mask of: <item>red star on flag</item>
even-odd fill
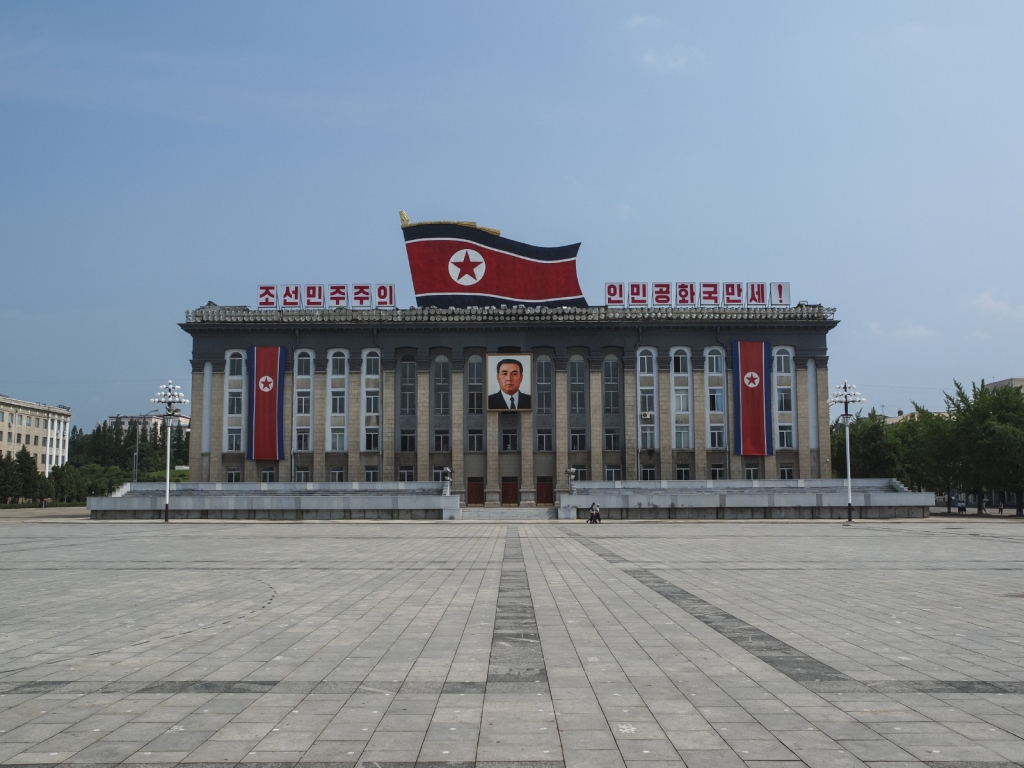
[[[461,262],[451,262],[459,269],[459,274],[456,280],[458,280],[465,276],[475,278],[476,269],[481,262],[473,262],[470,258],[468,251]]]

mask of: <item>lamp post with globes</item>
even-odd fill
[[[850,403],[857,403],[866,402],[865,398],[861,397],[859,392],[855,391],[855,386],[844,380],[842,385],[837,384],[835,388],[836,392],[828,402],[829,405],[843,405],[845,411],[840,417],[843,422],[845,429],[846,457],[846,469],[848,500],[848,522],[852,522],[852,488],[849,423],[852,417],[849,411]]]
[[[167,384],[161,385],[157,394],[150,402],[163,404],[166,409],[164,414],[165,428],[165,437],[167,445],[166,459],[165,501],[164,522],[168,522],[169,514],[169,494],[171,447],[171,421],[173,417],[180,414],[181,410],[175,406],[189,402],[181,392],[180,386],[174,385],[169,379]]]

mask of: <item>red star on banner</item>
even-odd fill
[[[476,269],[481,262],[473,262],[467,252],[461,262],[452,262],[459,270],[459,274],[456,280],[458,280],[465,276],[468,276],[475,279],[476,275],[475,276]]]

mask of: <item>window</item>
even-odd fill
[[[572,469],[575,470],[575,481],[588,481],[588,469],[587,465],[572,465]]]
[[[640,409],[641,413],[655,413],[655,396],[653,388],[640,388]]]
[[[297,390],[296,395],[296,413],[306,415],[310,414],[311,410],[311,399],[309,390]]]
[[[377,482],[379,479],[379,468],[376,466],[366,466],[364,472],[364,477],[366,482]]]
[[[450,411],[450,363],[447,357],[440,356],[434,360],[434,415],[448,415]]]
[[[343,467],[332,467],[330,470],[330,482],[337,483],[344,482],[345,478],[345,471]]]
[[[710,430],[710,441],[709,448],[714,449],[725,449],[725,430],[724,425],[711,425]]]
[[[295,450],[297,451],[306,452],[310,450],[310,433],[308,429],[298,429],[296,432],[296,441]]]
[[[34,445],[39,445],[39,436],[37,435],[35,436],[34,437]]]
[[[552,414],[552,364],[550,358],[544,357],[537,358],[536,369],[537,399],[536,404],[536,410],[538,414]]]
[[[311,366],[311,359],[309,353],[303,352],[298,355],[296,362],[296,376],[310,376]]]
[[[611,414],[619,413],[620,404],[619,373],[619,364],[617,360],[613,358],[605,358],[602,368],[603,374],[603,407],[604,413]]]
[[[622,481],[622,470],[621,465],[606,465],[605,470],[605,481]]]
[[[16,438],[16,443],[21,445],[22,441],[22,435],[21,433],[17,433]]]
[[[414,430],[400,430],[399,447],[400,452],[414,452],[416,449],[416,435]]]
[[[710,350],[707,356],[707,373],[721,374],[723,371],[723,360],[721,350]]]
[[[674,428],[674,448],[678,450],[691,449],[690,438],[690,432],[689,425],[683,424],[676,424]]]
[[[792,412],[792,393],[790,387],[779,387],[777,390],[777,410],[780,412]]]
[[[367,428],[365,433],[364,450],[367,451],[375,451],[379,450],[379,433],[377,428]]]
[[[654,374],[654,360],[653,353],[649,350],[643,350],[638,357],[638,372],[641,374]]]
[[[450,434],[448,430],[434,430],[434,452],[447,452],[451,450],[450,445]]]
[[[711,480],[725,480],[725,468],[724,464],[711,464]]]
[[[468,413],[473,414],[482,414],[484,410],[483,403],[483,362],[479,356],[470,357],[467,367],[468,397]]]
[[[331,364],[331,376],[342,376],[346,375],[346,362],[344,354],[338,352],[332,353]]]
[[[789,351],[784,349],[776,351],[775,360],[775,371],[778,373],[787,374],[791,373],[791,359]]]
[[[655,433],[653,425],[642,425],[640,429],[640,450],[653,450],[657,447],[655,443]]]
[[[345,414],[345,390],[332,390],[331,397],[331,413],[335,415]]]
[[[618,429],[604,429],[604,450],[609,451],[616,451],[620,450],[620,434]]]
[[[795,479],[794,469],[793,465],[780,465],[780,479],[785,480],[791,480]]]
[[[484,439],[483,430],[477,429],[471,429],[468,433],[467,451],[478,452],[484,451]]]
[[[724,411],[724,391],[722,387],[711,387],[709,390],[709,412],[719,413]]]
[[[553,451],[553,437],[552,430],[548,429],[538,429],[537,434],[537,451]]]
[[[416,365],[414,360],[410,357],[404,357],[400,363],[400,415],[415,415],[416,411]]]
[[[586,413],[585,394],[585,380],[586,372],[585,365],[582,359],[577,356],[569,360],[568,368],[569,388],[569,413],[574,414],[581,414]]]
[[[518,451],[518,429],[502,429],[502,451]]]
[[[747,464],[745,467],[745,478],[748,480],[755,480],[759,479],[759,466],[755,464]]]
[[[684,351],[674,353],[673,358],[673,373],[676,374],[688,375],[689,371],[688,360],[688,354]]]
[[[648,481],[652,481],[656,480],[656,469],[654,465],[642,465],[641,470],[641,480]]]
[[[34,419],[34,426],[37,428],[39,428],[40,424],[40,420],[38,417]]]
[[[366,392],[366,415],[379,415],[380,411],[380,400],[379,391],[375,390]]]
[[[793,427],[790,423],[786,425],[780,425],[778,431],[778,448],[793,448]]]
[[[570,432],[570,450],[577,451],[581,451],[586,450],[586,446],[587,442],[585,429],[572,429]]]
[[[346,446],[345,427],[331,427],[331,452],[342,452],[346,450]]]
[[[265,483],[269,483],[276,482],[276,469],[272,467],[265,467],[261,469],[261,482]]]
[[[380,358],[378,353],[374,352],[371,352],[367,354],[365,362],[365,376],[380,376]],[[372,469],[376,472],[376,467]]]
[[[18,426],[23,425],[23,416],[22,414],[18,414],[17,421]]]
[[[401,482],[411,482],[415,480],[415,466],[400,466],[398,469],[398,480]]]
[[[295,482],[310,482],[310,469],[303,467],[305,468],[296,468],[295,473]]]
[[[432,469],[432,480],[435,482],[445,482],[445,467],[441,466],[434,466]]]
[[[685,480],[690,480],[690,465],[686,463],[677,463],[675,469],[675,479],[680,481]]]
[[[242,445],[241,428],[228,428],[228,435],[227,452],[238,452],[242,450]]]
[[[241,473],[240,469],[236,468],[228,468],[226,472],[226,482],[231,483],[237,483],[241,482]]]
[[[689,392],[688,388],[683,388],[677,387],[674,391],[674,410],[678,413],[689,413]]]

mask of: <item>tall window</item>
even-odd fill
[[[710,351],[707,356],[707,373],[719,374],[723,373],[723,357],[720,350],[715,349]]]
[[[585,384],[586,370],[584,361],[581,357],[575,356],[569,360],[568,367],[569,391],[569,413],[574,414],[586,414],[585,391]]]
[[[705,378],[708,426],[707,443],[709,449],[721,450],[726,448],[726,414],[724,358],[723,351],[719,348],[713,348],[706,351],[706,374]]]
[[[450,363],[447,357],[440,356],[435,359],[433,367],[434,371],[434,415],[448,415],[450,411],[450,396],[451,376]]]
[[[297,390],[296,395],[296,414],[303,414],[307,415],[311,413],[310,401],[311,397],[310,390]]]
[[[329,361],[326,391],[327,402],[326,413],[326,429],[327,443],[326,450],[333,452],[342,452],[347,450],[346,434],[347,430],[347,418],[346,414],[347,402],[347,358],[344,352],[339,350],[329,351],[328,357]]]
[[[245,377],[245,369],[243,352],[238,351],[227,352],[226,373],[224,384],[224,396],[226,407],[226,412],[224,420],[223,443],[223,450],[230,451],[241,451],[245,441],[245,399],[247,383]]]
[[[380,404],[380,354],[373,349],[365,353],[363,377],[364,397],[364,451],[378,451],[380,446],[381,409]],[[366,470],[368,482],[371,468],[367,467]],[[377,475],[377,467],[373,468],[375,482]]]
[[[619,362],[614,358],[610,356],[605,358],[602,365],[603,395],[603,409],[605,414],[614,414],[619,413],[620,403],[619,374]]]
[[[243,376],[243,356],[239,353],[232,353],[229,359],[229,376]]]
[[[686,350],[676,350],[672,357],[672,393],[673,415],[673,447],[677,450],[683,450],[692,448],[691,436],[690,389],[690,374],[689,355]]]
[[[722,387],[709,387],[709,412],[718,413],[724,412],[724,391]]]
[[[795,449],[795,435],[796,417],[794,403],[794,382],[792,372],[792,356],[790,350],[785,348],[774,349],[773,382],[775,393],[775,403],[774,422],[776,426],[776,444],[779,449]]]
[[[467,364],[468,414],[482,414],[484,410],[483,383],[484,371],[484,365],[482,359],[478,356],[471,356]]]
[[[657,448],[657,426],[658,421],[657,404],[657,383],[656,378],[657,364],[654,351],[650,349],[641,349],[638,354],[637,361],[637,398],[639,433],[639,446],[641,450],[653,450]]]
[[[548,414],[552,413],[552,363],[549,357],[538,357],[536,364],[537,405],[536,406],[538,414]]]
[[[331,395],[331,414],[345,414],[345,390],[338,390],[332,390]]]
[[[655,431],[653,425],[641,425],[640,430],[640,446],[641,450],[653,450],[657,448],[655,440]]]
[[[242,415],[242,391],[228,391],[228,415]]]
[[[311,376],[311,358],[309,353],[302,352],[297,356],[296,367],[296,376]]]
[[[401,361],[399,366],[400,370],[400,415],[416,415],[416,362],[411,356],[406,356]]]
[[[342,352],[334,352],[331,356],[331,376],[344,376],[347,374],[346,365],[346,358]]]

